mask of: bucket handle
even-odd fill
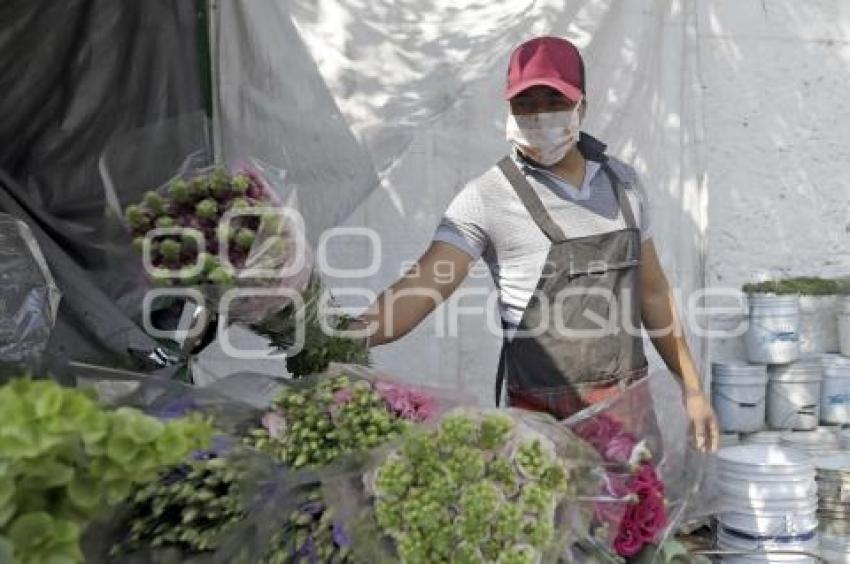
[[[712,393],[732,403],[736,404],[740,407],[745,408],[754,408],[758,406],[765,401],[766,395],[760,397],[757,402],[753,403],[749,402],[741,402],[721,392],[715,391]]]
[[[802,406],[798,409],[797,413],[801,415],[814,415],[817,408],[817,404],[806,405]]]
[[[758,327],[762,329],[767,333],[771,335],[775,336],[786,335],[793,336],[796,338],[788,340],[791,342],[796,342],[800,340],[800,335],[799,330],[795,331],[776,331],[760,323],[754,322],[750,319],[750,325]]]
[[[814,415],[816,411],[817,407],[817,403],[812,404],[807,404],[799,407],[796,413],[802,415]],[[793,404],[796,403],[787,396],[773,389],[772,393],[784,399],[789,403]]]

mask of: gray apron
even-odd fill
[[[539,197],[511,158],[507,156],[499,162],[499,166],[535,222],[552,243],[542,275],[513,337],[506,331],[499,363],[496,387],[496,404],[500,403],[502,389],[506,381],[508,405],[548,413],[561,420],[592,404],[605,399],[625,385],[647,375],[647,363],[643,349],[639,295],[640,233],[622,183],[606,162],[604,152],[587,148],[588,142],[579,146],[587,159],[600,161],[604,172],[608,177],[626,224],[624,229],[590,236],[568,239],[549,215]]]

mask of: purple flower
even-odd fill
[[[306,513],[314,517],[320,515],[325,509],[325,505],[320,501],[312,501],[306,503],[301,506],[301,510]]]
[[[212,443],[209,449],[194,452],[191,457],[196,460],[208,460],[225,456],[231,451],[235,443],[234,439],[225,435],[214,435],[212,438]]]
[[[191,412],[199,410],[199,406],[192,398],[178,398],[167,403],[152,413],[152,415],[164,421],[172,420],[182,417]]]
[[[332,533],[333,539],[336,545],[341,548],[349,546],[351,541],[349,537],[345,531],[342,525],[338,522],[334,522],[333,527]]]

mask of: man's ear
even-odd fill
[[[580,121],[584,121],[586,114],[587,109],[587,105],[586,98],[583,98],[581,102],[580,103],[579,111]]]

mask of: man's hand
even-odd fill
[[[697,448],[702,452],[715,452],[719,446],[720,435],[719,428],[716,416],[707,398],[702,392],[692,392],[687,394],[686,403],[686,411],[695,437]]]

